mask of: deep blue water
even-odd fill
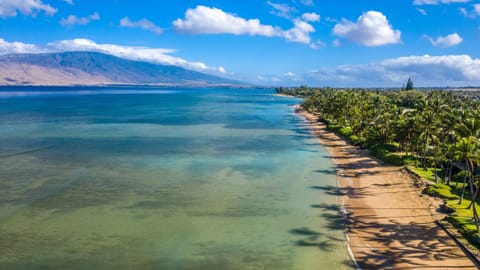
[[[332,163],[325,151],[310,134],[302,119],[293,113],[293,105],[299,103],[297,99],[275,96],[272,89],[201,89],[134,87],[27,88],[0,88],[0,254],[0,269],[322,269],[349,269],[349,264],[342,232],[344,223],[336,210],[335,177]]]

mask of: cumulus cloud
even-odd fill
[[[308,22],[316,22],[320,20],[320,15],[316,13],[312,13],[314,12],[310,13],[306,13],[302,14],[302,19]]]
[[[314,27],[306,21],[299,18],[293,20],[294,25],[291,29],[283,30],[280,27],[262,24],[258,19],[245,19],[229,13],[217,8],[213,8],[202,6],[197,6],[196,8],[187,10],[184,19],[178,19],[173,22],[174,27],[177,31],[192,34],[222,34],[245,35],[272,37],[281,37],[289,41],[310,44],[311,40],[310,33],[315,32]]]
[[[63,18],[60,20],[60,24],[67,27],[70,27],[74,25],[86,25],[92,21],[95,21],[100,19],[99,13],[95,12],[94,13],[88,16],[84,17],[78,17],[75,15],[70,15],[66,18]]]
[[[460,35],[456,34],[458,33],[454,33],[446,36],[441,36],[434,39],[430,37],[425,35],[424,37],[429,40],[432,44],[432,45],[445,48],[448,47],[452,47],[457,45],[461,43],[463,40]]]
[[[381,62],[362,65],[344,65],[333,68],[324,68],[312,71],[305,74],[305,79],[311,83],[320,83],[324,85],[341,86],[401,86],[409,76],[414,78],[416,85],[433,86],[455,86],[476,85],[480,84],[480,59],[474,59],[467,55],[454,55],[436,56],[425,55],[421,56],[411,56],[388,59]]]
[[[292,13],[295,13],[299,11],[297,9],[286,4],[272,3],[274,2],[268,1],[267,0],[267,4],[273,8],[273,9],[270,13],[277,16],[286,18],[290,18]]]
[[[269,37],[275,36],[279,29],[269,25],[262,25],[258,19],[244,19],[231,14],[227,13],[220,9],[216,8],[212,8],[200,5],[193,9],[188,9],[185,15],[185,19],[178,19],[173,22],[175,29],[182,32],[193,34],[226,34],[243,35],[241,34],[268,36]]]
[[[435,5],[442,4],[459,3],[466,3],[472,1],[470,0],[414,0],[413,4],[416,5]]]
[[[339,23],[334,26],[333,33],[334,34],[360,44],[367,46],[380,46],[388,44],[395,44],[401,42],[401,32],[398,30],[394,30],[385,16],[381,12],[373,11],[368,11],[360,16],[356,22],[354,22],[344,19]]]
[[[45,52],[48,50],[38,47],[37,45],[19,42],[9,42],[1,38],[0,39],[0,55],[6,54],[27,53],[38,53]]]
[[[315,32],[315,30],[312,25],[308,23],[298,19],[294,20],[294,27],[291,29],[283,32],[281,35],[285,38],[290,41],[303,43],[307,44],[311,44],[311,40],[310,33]]]
[[[30,15],[34,16],[40,12],[43,12],[48,15],[53,15],[57,10],[51,6],[42,2],[42,0],[0,0],[0,17],[6,18],[7,17],[13,17],[17,16],[18,12],[19,12],[25,15]]]
[[[120,20],[120,26],[125,27],[134,28],[138,28],[150,31],[156,34],[161,34],[163,30],[152,22],[146,19],[145,18],[138,21],[132,21],[128,18],[130,17],[125,17]]]

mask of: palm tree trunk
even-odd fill
[[[459,205],[462,204],[466,188],[467,173],[465,173],[465,177],[464,178],[462,191],[461,196],[458,203]],[[468,164],[466,160],[466,166],[468,169]]]
[[[467,208],[470,209],[474,204],[474,203],[478,197],[479,188],[476,187],[474,188],[475,192],[474,190],[474,195],[472,196],[472,200],[470,204]]]
[[[474,217],[474,220],[476,227],[477,232],[480,232],[479,220],[478,213],[477,214],[475,203],[472,209]]]
[[[469,179],[470,191],[472,195],[472,200],[471,204],[468,208],[471,206],[474,219],[474,223],[476,227],[477,232],[479,232],[480,230],[479,219],[478,214],[476,210],[476,206],[475,202],[477,194],[477,191],[474,191],[474,180],[473,173],[471,173]],[[470,170],[470,165],[469,167],[469,172]]]
[[[418,145],[416,147],[416,151],[415,164],[415,168],[418,168],[419,167],[418,162],[419,164],[420,154],[420,153]]]
[[[448,160],[450,161],[449,164],[447,180],[447,185],[450,185],[451,180],[452,176],[453,165],[453,161],[452,160]]]
[[[426,157],[426,155],[428,144],[427,134],[425,134],[423,150],[422,156],[423,160],[423,167],[425,171],[427,170]]]

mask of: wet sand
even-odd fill
[[[347,212],[347,226],[349,245],[358,264],[361,269],[477,269],[473,263],[446,233],[433,221],[444,218],[436,210],[441,202],[427,196],[421,196],[421,189],[415,187],[412,180],[407,173],[402,171],[402,167],[386,165],[379,161],[369,156],[367,151],[348,144],[338,136],[326,130],[324,124],[317,122],[316,116],[297,108],[297,112],[305,117],[321,143],[325,146],[336,165],[339,184],[340,203],[344,206]]]

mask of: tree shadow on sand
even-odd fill
[[[361,258],[360,263],[363,269],[382,268],[387,268],[395,265],[404,264],[413,266],[412,268],[424,269],[430,266],[432,262],[436,262],[458,260],[463,260],[466,256],[459,248],[452,244],[450,237],[444,233],[440,227],[434,226],[430,223],[411,222],[406,224],[398,222],[393,218],[386,222],[379,223],[377,219],[363,216],[348,216],[348,224],[354,224],[354,230],[363,232],[362,238],[366,241],[370,241],[374,243],[378,243],[378,246],[368,247],[356,247],[358,253]],[[458,265],[453,265],[439,264],[443,269],[460,268]],[[466,265],[465,268],[474,269],[473,262],[471,266]]]
[[[366,190],[368,189],[366,188],[359,188],[345,187],[343,188],[329,185],[327,186],[311,186],[312,189],[323,191],[325,194],[335,196],[347,196],[350,198],[361,198],[372,194]]]
[[[404,223],[397,221],[406,216],[393,216],[384,222],[380,222],[379,217],[375,215],[334,214],[332,211],[338,210],[339,206],[332,204],[319,204],[310,206],[322,211],[321,216],[328,221],[326,226],[330,229],[338,228],[342,223],[347,224],[348,229],[351,239],[358,237],[364,243],[376,243],[375,245],[363,246],[351,246],[355,253],[359,264],[362,269],[396,269],[400,265],[408,265],[405,269],[477,269],[472,262],[465,261],[466,256],[451,240],[449,236],[445,234],[439,226],[432,225],[432,222],[414,222]],[[415,218],[421,218],[425,214],[419,213],[408,216],[415,220]],[[464,263],[449,265],[447,264],[457,260]],[[360,236],[355,232],[361,232]]]

